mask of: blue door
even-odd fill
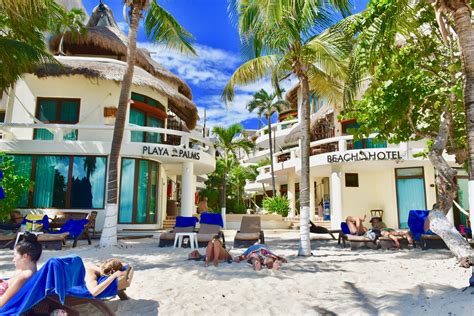
[[[426,208],[425,188],[423,168],[410,168],[396,169],[397,202],[398,203],[399,223],[399,228],[408,228],[408,215],[410,210],[425,210]]]

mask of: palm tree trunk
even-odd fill
[[[275,177],[274,172],[273,156],[272,139],[272,131],[271,126],[270,115],[267,115],[268,122],[268,126],[269,134],[268,132],[269,137],[269,141],[270,157],[271,170],[272,182],[272,188],[273,186],[272,192],[272,196],[275,197],[276,195]]]
[[[471,226],[474,222],[474,31],[471,20],[471,10],[469,6],[469,1],[449,1],[452,2],[456,2],[452,5],[458,5],[454,11],[453,9],[453,15],[455,23],[456,32],[458,36],[461,49],[463,72],[465,77],[464,86],[464,101],[467,124],[469,159],[469,196],[470,214]]]
[[[310,136],[309,129],[310,125],[309,112],[309,83],[308,78],[305,73],[301,68],[295,73],[297,73],[302,91],[302,103],[300,108],[301,114],[300,113],[301,139],[301,166],[300,189],[300,236],[301,242],[298,255],[303,256],[308,256],[312,255],[311,250],[309,228],[310,206],[309,181],[310,169],[309,161],[310,143]]]
[[[104,226],[102,232],[100,242],[100,246],[112,246],[117,244],[118,194],[118,168],[120,151],[122,142],[126,116],[131,90],[136,54],[136,40],[138,24],[141,14],[141,9],[137,7],[133,7],[128,38],[129,44],[127,50],[127,67],[123,78],[114,130],[109,161],[109,165],[107,187],[107,201]]]
[[[463,265],[468,268],[472,252],[469,244],[449,221],[446,215],[452,207],[457,191],[457,185],[455,181],[456,171],[450,167],[442,155],[446,147],[448,140],[448,131],[451,120],[451,114],[447,108],[441,118],[438,135],[435,140],[428,154],[430,161],[438,172],[436,179],[437,189],[437,208],[432,210],[429,214],[430,229],[442,238],[451,251]]]

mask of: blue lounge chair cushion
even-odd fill
[[[351,234],[350,230],[346,222],[341,222],[341,229],[342,233],[346,235]]]
[[[50,295],[56,294],[63,304],[66,296],[73,296],[83,298],[94,298],[87,289],[85,283],[85,268],[81,258],[77,256],[66,256],[68,257],[51,258],[39,269],[37,273],[28,280],[24,285],[0,310],[0,315],[18,315],[29,310],[34,306]],[[117,292],[118,281],[114,280],[103,292],[95,298],[105,298],[115,296]],[[106,277],[98,280],[100,284]]]
[[[31,220],[27,219],[27,216],[29,215],[26,215],[20,225],[26,225],[27,223],[31,223],[35,222],[36,223],[42,224],[42,230],[45,231],[49,231],[49,219],[47,215],[46,216],[45,214],[41,220]]]
[[[59,231],[55,231],[51,233],[54,234],[59,234],[67,232],[69,233],[69,237],[73,238],[73,239],[81,235],[85,227],[88,223],[88,219],[81,219],[77,220],[73,219],[68,219],[61,227]]]
[[[223,221],[221,214],[217,213],[213,213],[206,212],[202,213],[201,212],[200,223],[203,224],[218,225],[224,228]]]
[[[198,220],[196,217],[191,217],[177,216],[176,219],[176,223],[175,227],[191,227],[189,226],[195,227]]]
[[[426,234],[427,233],[432,234],[431,230],[427,232],[424,229],[424,225],[425,221],[428,216],[429,212],[429,210],[412,210],[409,212],[408,221],[408,225],[412,235],[415,240],[420,240],[422,234]]]

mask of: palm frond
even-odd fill
[[[195,55],[197,54],[191,43],[193,39],[192,35],[181,26],[170,13],[163,8],[154,1],[151,3],[145,19],[145,27],[148,38],[157,43],[161,43],[171,49],[184,53]]]
[[[246,62],[236,69],[234,73],[231,77],[226,85],[222,94],[222,98],[226,103],[232,100],[234,96],[234,90],[237,85],[243,85],[251,83],[256,81],[270,74],[271,74],[272,70],[277,63],[277,57],[273,55],[268,55],[255,58]]]

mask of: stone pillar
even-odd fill
[[[193,171],[193,166],[194,166],[192,162],[184,162],[182,166],[181,183],[181,209],[180,216],[192,216],[194,208],[194,193],[193,182],[194,178]]]
[[[315,221],[316,217],[316,198],[314,193],[315,189],[314,183],[315,179],[315,178],[310,175],[310,183],[309,187],[310,193],[309,191],[310,203],[310,219],[311,221]]]
[[[296,215],[296,208],[295,201],[296,203],[295,192],[295,176],[294,172],[289,172],[287,176],[288,177],[287,182],[287,186],[288,186],[287,195],[289,202],[290,206],[289,217],[293,219]]]
[[[330,182],[330,197],[331,219],[331,227],[334,229],[339,229],[342,218],[342,172],[338,169],[333,169],[331,173]]]

